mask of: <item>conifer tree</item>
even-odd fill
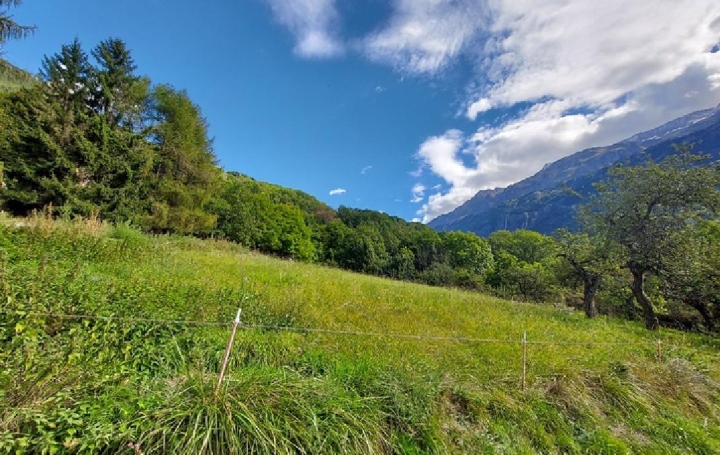
[[[91,78],[93,69],[79,40],[76,38],[71,44],[63,45],[60,52],[44,58],[40,71],[41,80],[45,83],[44,88],[55,108],[55,114],[60,120],[61,129],[60,146],[67,146],[73,126],[78,126],[82,121],[82,117],[89,113],[90,93]]]
[[[18,6],[22,0],[0,0],[0,49],[6,41],[25,38],[32,34],[35,30],[34,26],[21,25],[15,22],[9,12],[9,8]]]
[[[137,122],[144,107],[148,94],[149,81],[135,74],[136,66],[130,51],[122,40],[115,38],[111,38],[102,42],[92,50],[92,54],[98,66],[94,74],[95,84],[93,94],[95,110],[105,117],[106,121],[113,127],[123,124],[127,124],[131,126]]]

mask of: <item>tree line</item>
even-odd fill
[[[720,171],[684,146],[664,162],[635,167],[618,166],[611,170],[609,180],[596,185],[597,194],[580,209],[583,232],[558,231],[550,237],[528,230],[495,232],[486,239],[465,232],[437,232],[427,226],[377,212],[343,207],[336,210],[302,192],[260,182],[241,174],[220,170],[208,133],[208,125],[200,109],[184,91],[139,75],[130,50],[122,40],[110,37],[87,52],[77,39],[44,59],[35,84],[0,94],[0,207],[19,217],[51,206],[58,217],[98,216],[113,223],[126,222],[152,233],[223,237],[268,254],[297,260],[320,263],[362,273],[441,286],[456,286],[523,301],[569,303],[583,309],[590,318],[602,313],[643,319],[647,327],[655,330],[661,322],[715,331],[720,317],[720,226],[718,222]]]

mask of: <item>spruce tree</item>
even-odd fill
[[[148,95],[149,81],[140,77],[135,74],[136,66],[130,51],[122,40],[115,38],[111,38],[102,42],[92,50],[92,55],[97,63],[97,68],[94,75],[95,83],[93,94],[95,111],[104,116],[110,126],[129,125],[137,124]]]
[[[15,22],[9,12],[9,8],[18,6],[22,0],[0,0],[0,50],[4,43],[10,40],[20,39],[25,38],[32,34],[35,30],[34,26],[21,25]]]

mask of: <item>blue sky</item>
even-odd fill
[[[13,12],[18,22],[38,25],[36,36],[6,45],[5,58],[23,68],[36,72],[43,56],[78,37],[88,49],[107,37],[120,37],[130,45],[141,74],[186,90],[207,116],[221,166],[267,181],[305,191],[334,206],[343,205],[381,210],[408,219],[429,219],[453,209],[480,190],[510,184],[536,173],[544,164],[586,147],[608,144],[691,111],[720,103],[720,6],[713,0],[655,0],[642,2],[578,0],[570,3],[560,0],[501,2],[494,0],[256,0],[203,2],[147,0],[112,2],[92,0],[27,0]]]

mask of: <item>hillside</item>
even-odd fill
[[[231,243],[169,236],[146,236],[124,225],[113,227],[94,221],[67,223],[38,218],[25,220],[5,219],[0,224],[0,429],[0,451],[126,453],[425,453],[717,453],[720,449],[720,371],[717,340],[670,331],[647,333],[639,324],[606,319],[589,320],[568,310],[503,301],[478,294],[387,280],[257,255]],[[244,309],[224,384],[217,395],[213,390],[237,305]],[[522,333],[527,331],[527,390],[520,391]],[[658,337],[663,340],[661,360],[656,357]]]
[[[35,83],[35,78],[30,74],[25,71],[18,68],[6,61],[0,58],[0,92],[9,92],[17,90],[23,87],[29,86]]]
[[[575,227],[574,215],[577,205],[583,201],[575,196],[577,192],[584,196],[592,192],[592,182],[602,180],[609,166],[618,163],[640,164],[647,156],[658,162],[672,150],[672,144],[691,143],[696,145],[695,150],[711,154],[716,157],[720,154],[720,142],[716,137],[720,122],[720,107],[692,113],[648,131],[640,133],[611,146],[591,148],[576,153],[549,164],[536,174],[506,188],[480,191],[471,199],[453,211],[431,221],[428,225],[439,230],[459,230],[473,232],[484,237],[500,229],[529,229],[548,234],[561,227]]]

